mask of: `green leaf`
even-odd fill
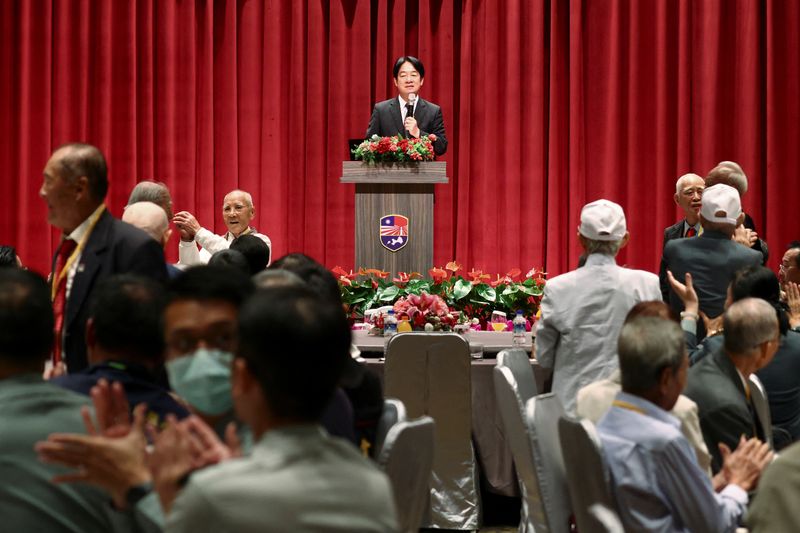
[[[391,285],[384,288],[378,290],[378,299],[382,302],[392,302],[399,296],[400,290],[396,285]]]
[[[496,299],[496,293],[495,289],[488,285],[484,284],[479,284],[477,287],[477,292],[479,296],[488,302],[494,302]]]
[[[456,281],[453,288],[453,295],[456,300],[460,300],[469,295],[473,288],[472,283],[462,278]]]
[[[516,284],[508,284],[502,292],[502,295],[511,295],[516,293],[520,290],[517,286]]]

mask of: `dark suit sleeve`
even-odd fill
[[[368,128],[364,139],[368,139],[374,135],[380,135],[381,128],[380,127],[380,114],[378,109],[378,105],[376,104],[373,109]]]
[[[662,249],[662,257],[660,263],[659,277],[660,287],[662,295],[662,299],[664,302],[668,302],[670,287],[667,277],[667,266],[664,254],[664,249],[668,241],[668,234],[669,228],[664,230]]]
[[[442,112],[440,107],[437,107],[437,111],[431,123],[430,132],[420,130],[420,136],[428,135],[428,134],[433,133],[438,138],[433,143],[435,155],[442,155],[446,152],[448,143],[447,141],[443,118]]]
[[[167,275],[166,264],[163,249],[153,238],[148,238],[134,246],[123,246],[119,248],[122,253],[119,272],[125,272],[135,274],[139,274],[163,283],[167,282]]]
[[[712,457],[712,472],[716,473],[721,469],[722,459],[718,444],[723,442],[733,451],[738,446],[740,438],[743,434],[747,439],[757,436],[753,434],[752,418],[748,416],[746,410],[729,406],[725,408],[715,409],[701,417],[701,428],[707,446]]]

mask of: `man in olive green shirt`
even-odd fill
[[[88,532],[107,532],[113,530],[108,496],[100,490],[81,484],[55,484],[50,479],[68,470],[39,462],[33,445],[54,432],[85,432],[80,412],[89,402],[88,398],[43,381],[41,374],[44,363],[52,348],[54,323],[48,286],[42,278],[31,272],[15,269],[0,269],[0,531]]]

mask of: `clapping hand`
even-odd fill
[[[797,327],[800,323],[800,286],[796,283],[787,281],[784,286],[786,295],[786,302],[789,308],[789,318],[791,327]]]
[[[178,229],[182,240],[185,241],[194,241],[196,234],[201,228],[201,227],[194,215],[186,211],[180,211],[174,215],[173,220],[172,220]]]
[[[671,271],[667,270],[667,276],[669,283],[673,290],[683,303],[685,312],[697,316],[699,308],[699,299],[693,286],[693,282],[691,274],[687,272],[685,275],[685,284],[676,280]]]

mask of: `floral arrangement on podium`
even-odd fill
[[[364,140],[361,144],[352,151],[356,159],[372,164],[384,162],[409,162],[430,161],[434,160],[433,142],[437,139],[433,133],[419,138],[406,138],[401,136],[381,137],[374,135],[369,139]]]
[[[521,269],[515,268],[505,274],[492,275],[474,269],[466,273],[458,263],[450,262],[442,268],[436,267],[429,270],[427,279],[417,272],[408,273],[399,272],[396,278],[389,279],[389,273],[376,269],[363,269],[349,272],[337,266],[332,271],[338,280],[342,299],[350,318],[354,321],[362,321],[367,311],[392,304],[399,323],[404,313],[412,329],[420,330],[449,331],[459,324],[467,324],[474,329],[486,329],[493,311],[502,311],[511,317],[520,309],[531,324],[539,311],[539,304],[546,279],[546,273],[533,267],[523,278]]]

